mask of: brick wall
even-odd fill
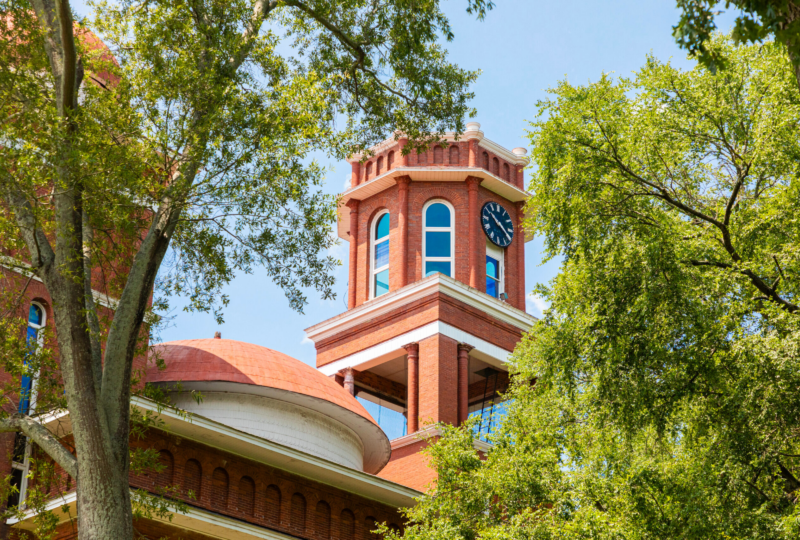
[[[420,426],[432,422],[458,423],[457,382],[457,342],[451,338],[438,334],[419,342],[419,412]]]
[[[429,466],[429,458],[420,452],[427,446],[428,441],[415,441],[414,443],[397,448],[393,448],[391,460],[377,476],[399,483],[420,491],[425,491],[437,478],[436,472]]]
[[[188,440],[178,438],[156,430],[150,430],[148,437],[140,441],[132,442],[132,446],[155,449],[162,453],[162,463],[169,465],[163,472],[131,477],[131,486],[152,490],[157,486],[175,485],[185,494],[190,487],[196,492],[196,500],[185,497],[188,504],[308,540],[370,540],[368,523],[373,521],[400,525],[402,521],[396,509],[314,481]]]
[[[455,213],[455,247],[453,277],[462,283],[469,284],[471,253],[469,238],[469,220],[477,221],[479,230],[482,231],[480,211],[486,202],[495,202],[505,207],[511,217],[515,231],[515,238],[505,251],[505,272],[504,287],[509,296],[509,304],[524,311],[524,276],[519,275],[518,258],[522,249],[524,257],[524,237],[518,218],[515,204],[484,188],[479,188],[477,208],[474,215],[470,215],[466,182],[415,182],[410,182],[408,197],[408,236],[407,273],[410,284],[423,278],[423,260],[422,245],[423,225],[422,212],[424,204],[433,199],[445,200],[453,206]],[[390,212],[390,258],[389,281],[390,291],[402,287],[401,267],[403,256],[399,249],[400,243],[398,227],[398,187],[393,186],[359,203],[355,288],[356,307],[370,300],[372,228],[373,223],[378,213],[385,209]],[[478,235],[477,256],[477,289],[485,293],[485,265],[486,237],[481,231]]]

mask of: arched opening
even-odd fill
[[[450,146],[449,151],[449,165],[460,165],[459,146],[455,144]]]
[[[383,164],[384,160],[382,156],[377,159],[376,170],[376,176],[379,176],[383,171]]]
[[[173,456],[168,450],[164,449],[159,452],[159,463],[162,468],[154,477],[155,485],[162,487],[170,486],[173,482],[174,462]]]
[[[454,262],[454,210],[448,202],[441,200],[434,200],[427,203],[423,209],[423,275],[427,276],[438,272],[451,277],[453,276]]]
[[[443,164],[443,156],[444,152],[442,147],[437,145],[434,149],[434,164]]]
[[[382,211],[373,219],[371,238],[371,273],[372,277],[370,287],[370,297],[375,298],[389,292],[390,219],[390,215],[388,211]]]
[[[423,151],[418,150],[417,153],[417,164],[422,166],[427,165],[427,152],[423,150]]]
[[[194,500],[199,500],[201,495],[201,490],[202,468],[199,462],[194,459],[189,459],[184,466],[183,484],[184,494],[187,497]]]
[[[212,507],[218,510],[223,510],[227,509],[229,485],[229,480],[228,473],[222,468],[218,467],[213,471],[212,478],[212,488],[211,501]]]
[[[394,163],[395,153],[394,151],[390,151],[388,154],[387,159],[387,170],[391,169],[393,167]]]
[[[503,179],[507,181],[507,182],[510,181],[510,169],[508,164],[504,164],[503,167]]]
[[[281,494],[279,487],[273,484],[268,486],[266,491],[265,510],[265,517],[268,523],[274,526],[278,525],[280,522]]]
[[[483,152],[482,157],[482,166],[485,170],[489,171],[489,156],[487,152]]]
[[[500,172],[500,166],[498,158],[494,157],[492,161],[492,173],[496,175],[497,176],[499,176]]]
[[[255,497],[255,483],[253,479],[247,476],[245,476],[240,479],[238,489],[238,510],[246,515],[251,516],[254,514]]]
[[[292,494],[291,503],[291,508],[290,525],[293,530],[300,533],[304,533],[306,528],[306,500],[304,496],[299,493]]]
[[[331,509],[327,502],[323,501],[319,501],[316,506],[315,521],[315,530],[317,538],[327,540],[330,538],[331,520]]]
[[[365,172],[365,181],[369,180],[372,175],[372,162],[368,162],[366,165]]]
[[[343,509],[340,515],[340,540],[355,540],[355,517],[353,512],[348,509]]]

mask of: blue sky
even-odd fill
[[[675,44],[670,33],[679,16],[672,0],[495,0],[496,6],[482,23],[465,13],[466,0],[443,0],[443,6],[452,23],[456,38],[446,45],[452,60],[462,67],[484,71],[474,86],[477,120],[487,137],[508,148],[528,146],[525,133],[536,112],[536,102],[546,97],[548,89],[564,78],[575,84],[596,81],[604,71],[626,76],[641,66],[650,52],[661,60],[671,59],[675,66],[690,68],[693,64]],[[163,340],[209,338],[219,329],[224,337],[259,344],[282,352],[313,365],[315,358],[314,345],[303,338],[305,328],[338,314],[346,309],[347,243],[343,242],[332,251],[343,263],[336,273],[337,300],[322,301],[311,293],[304,316],[292,311],[282,292],[261,272],[237,277],[224,291],[230,298],[223,325],[218,327],[211,315],[183,312],[181,299],[173,299],[172,324],[160,334]],[[537,239],[526,244],[526,283],[529,290],[538,282],[548,282],[558,271],[558,261],[542,264],[542,242]],[[347,163],[328,160],[319,161],[332,169],[327,176],[325,190],[332,193],[340,192],[348,179],[350,167]],[[528,302],[528,312],[540,315],[541,303],[533,300]],[[727,14],[718,21],[724,31],[732,24],[733,15]],[[87,13],[79,3],[75,7],[79,13]]]

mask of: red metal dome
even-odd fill
[[[263,395],[298,404],[325,414],[349,427],[358,434],[364,445],[364,471],[374,473],[381,469],[388,460],[390,452],[388,439],[376,422],[356,399],[337,383],[310,366],[285,354],[257,345],[231,340],[216,338],[167,342],[154,346],[154,354],[164,362],[166,368],[160,370],[152,362],[148,366],[145,382],[162,385],[180,382],[186,388],[212,389],[209,383],[224,391]]]

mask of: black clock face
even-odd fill
[[[502,206],[494,202],[488,202],[482,207],[481,218],[483,230],[489,239],[495,244],[501,247],[505,247],[509,245],[513,239],[514,231],[513,223],[509,214]]]

